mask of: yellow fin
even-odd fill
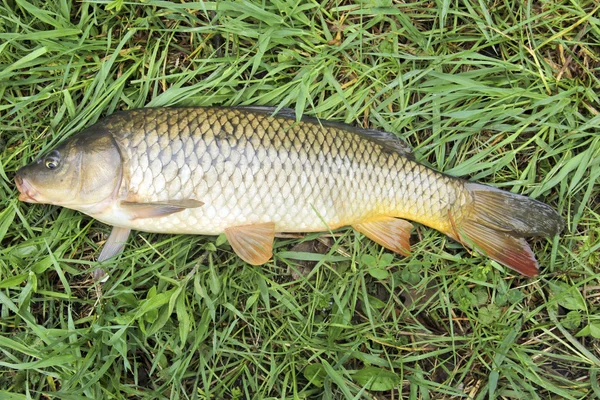
[[[355,230],[363,234],[372,240],[384,247],[395,252],[406,256],[410,254],[410,235],[413,225],[407,221],[401,219],[390,217],[385,218],[373,221],[365,222],[353,225],[352,226]]]
[[[172,200],[163,202],[147,203],[141,203],[126,201],[122,201],[120,205],[123,210],[133,219],[161,217],[185,210],[184,209],[201,207],[204,203],[200,201],[192,199],[184,199],[182,200]]]
[[[255,265],[260,265],[266,263],[272,256],[272,250],[275,232],[275,224],[271,222],[265,223],[232,227],[225,229],[225,234],[234,251],[241,259],[250,264]]]

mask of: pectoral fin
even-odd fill
[[[130,228],[117,227],[113,227],[108,239],[104,245],[98,258],[98,261],[101,262],[120,254],[123,250],[131,230]]]
[[[196,208],[201,207],[204,203],[200,201],[192,199],[186,199],[182,200],[173,200],[165,202],[147,203],[141,203],[125,201],[120,202],[121,208],[133,219],[160,217],[166,216],[178,212],[191,208]]]
[[[352,226],[355,230],[363,234],[372,240],[384,247],[395,252],[406,256],[410,254],[410,234],[413,227],[411,223],[401,219],[390,217],[386,217],[375,221],[366,222],[358,224]]]
[[[113,227],[108,239],[104,245],[98,258],[99,263],[116,256],[122,252],[123,250],[131,230],[130,228],[117,227]],[[107,277],[105,278],[106,273],[104,269],[98,266],[93,272],[93,277],[96,282],[103,282]]]
[[[250,225],[232,227],[225,229],[225,234],[235,253],[243,260],[252,265],[260,265],[266,263],[272,256],[272,250],[275,232],[275,223],[263,223]]]

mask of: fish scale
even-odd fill
[[[110,117],[105,123],[125,155],[125,179],[130,182],[129,193],[137,202],[157,202],[175,199],[194,198],[207,204],[201,209],[193,209],[156,219],[135,221],[134,228],[147,231],[164,232],[166,226],[171,231],[190,233],[219,234],[227,227],[236,224],[242,225],[274,221],[279,232],[319,231],[351,224],[379,215],[410,216],[411,220],[424,221],[439,219],[447,212],[448,204],[435,199],[461,189],[450,177],[442,177],[442,188],[449,186],[451,190],[437,190],[426,196],[432,196],[433,202],[419,201],[441,176],[425,176],[433,179],[414,182],[426,168],[395,153],[388,153],[371,141],[345,131],[313,122],[301,125],[288,118],[250,113],[240,109],[223,109],[175,108],[166,110],[158,119],[153,109],[144,109]],[[462,204],[456,204],[458,215]]]
[[[401,254],[408,254],[410,247],[411,220],[434,228],[508,266],[529,276],[537,274],[538,264],[524,236],[551,236],[559,233],[565,223],[550,206],[529,198],[445,175],[416,162],[410,150],[391,134],[308,118],[297,121],[292,111],[275,114],[271,108],[144,108],[113,114],[63,143],[41,160],[19,170],[15,178],[22,201],[61,205],[81,211],[115,227],[99,257],[102,261],[119,253],[131,229],[160,233],[225,234],[235,252],[247,262],[258,265],[271,259],[274,233],[324,231],[348,225],[385,247]]]

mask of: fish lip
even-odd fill
[[[38,193],[27,180],[18,174],[15,177],[15,181],[17,189],[20,193],[18,199],[21,201],[31,203],[40,203],[34,198]]]

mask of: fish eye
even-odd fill
[[[53,157],[49,157],[43,162],[46,164],[46,168],[50,169],[54,169],[58,168],[58,159],[57,159]]]
[[[47,169],[53,170],[57,168],[59,168],[58,167],[60,163],[59,159],[59,155],[57,151],[53,151],[44,159],[44,163]]]

